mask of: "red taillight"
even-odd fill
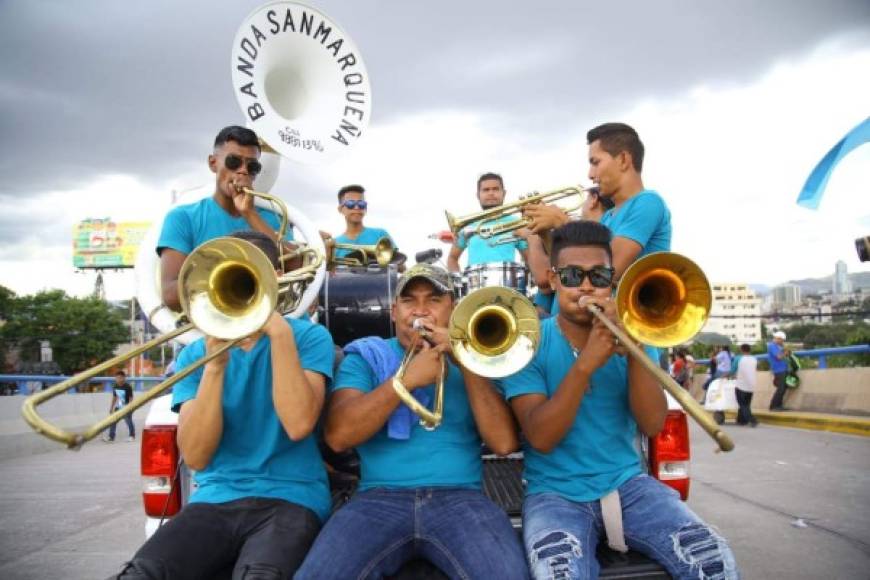
[[[142,435],[141,456],[141,473],[143,480],[143,501],[146,514],[151,517],[172,516],[180,510],[180,481],[173,488],[172,484],[178,465],[179,453],[176,441],[176,427],[172,426],[145,428]]]
[[[667,414],[663,429],[656,437],[650,438],[650,463],[652,475],[667,485],[678,491],[684,501],[688,498],[690,481],[689,472],[690,449],[689,432],[686,414],[679,410],[670,410]]]

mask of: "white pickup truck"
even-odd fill
[[[151,536],[163,521],[176,515],[189,497],[193,485],[191,474],[181,459],[176,440],[177,414],[170,410],[171,395],[165,395],[154,400],[148,413],[141,440],[141,472],[143,480],[143,501],[146,518],[145,530],[146,538]],[[649,473],[680,492],[683,501],[688,497],[690,482],[689,472],[690,452],[689,430],[686,415],[675,401],[668,395],[669,410],[664,428],[655,438],[638,438],[639,451],[646,460]],[[519,534],[522,526],[521,510],[523,494],[522,467],[522,453],[505,458],[484,454],[484,490],[491,499],[506,511]],[[601,578],[639,579],[670,578],[659,565],[642,554],[633,551],[623,554],[610,550],[602,541],[597,555],[601,566]],[[394,579],[441,579],[443,575],[425,562],[411,562]],[[340,474],[345,477],[330,477],[336,507],[352,495],[356,480],[353,474]]]

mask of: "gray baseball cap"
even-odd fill
[[[453,287],[451,277],[445,269],[439,266],[425,263],[418,263],[407,270],[400,278],[397,283],[396,296],[402,295],[404,289],[411,280],[421,278],[430,282],[436,290],[442,293],[453,293]]]

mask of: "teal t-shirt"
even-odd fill
[[[482,476],[481,441],[468,400],[461,372],[456,366],[449,364],[449,371],[445,382],[443,420],[440,426],[430,431],[421,426],[418,420],[414,420],[409,440],[389,439],[386,424],[370,439],[357,447],[361,462],[360,490],[378,488],[462,487],[480,489]],[[381,384],[368,364],[359,354],[349,354],[343,359],[336,376],[335,389],[355,389],[368,394]],[[387,341],[392,349],[401,356],[404,352],[396,337]],[[433,401],[435,384],[423,388],[431,390]]]
[[[620,206],[606,211],[600,220],[602,224],[610,228],[613,238],[622,237],[630,239],[638,243],[642,248],[637,257],[638,259],[648,254],[661,251],[670,251],[671,245],[671,219],[670,212],[661,196],[657,192],[650,190],[643,190]]]
[[[291,441],[274,410],[272,394],[271,340],[264,334],[249,352],[235,346],[231,350],[225,376],[222,402],[223,410],[223,433],[219,444],[208,466],[195,474],[197,489],[190,498],[191,502],[221,503],[249,497],[278,498],[312,509],[324,521],[329,515],[331,501],[326,472],[313,434],[300,441]],[[324,327],[304,320],[286,319],[293,330],[302,369],[319,373],[327,378],[327,385],[332,377],[334,353],[331,337]],[[172,407],[177,413],[182,403],[195,398],[203,373],[202,366],[174,386]],[[181,370],[205,355],[205,340],[200,339],[185,347],[178,356],[175,369]]]
[[[551,492],[573,501],[581,502],[597,500],[642,472],[641,461],[635,446],[635,439],[638,429],[629,407],[626,357],[614,355],[592,375],[589,388],[585,394],[571,428],[551,453],[541,453],[524,442],[524,477],[527,481],[527,495]],[[557,327],[557,316],[542,321],[540,346],[532,362],[519,372],[498,382],[508,400],[525,394],[542,394],[551,399],[575,360],[571,346]]]
[[[520,239],[511,243],[502,244],[491,246],[488,242],[497,240],[498,238],[485,239],[473,233],[480,222],[475,222],[460,231],[456,239],[456,246],[463,250],[468,249],[468,267],[491,262],[512,262],[517,261],[516,252],[527,249],[529,244],[524,240]],[[513,216],[507,215],[497,219],[486,221],[485,225],[490,226],[517,220]],[[508,232],[502,236],[511,236],[514,232]]]
[[[352,239],[343,234],[335,238],[337,243],[361,245],[374,245],[383,237],[389,238],[395,248],[396,246],[395,242],[386,230],[379,228],[374,228],[364,227],[356,239]],[[347,256],[352,251],[348,249],[336,249],[336,257],[342,258]]]
[[[169,248],[188,255],[198,246],[213,239],[224,236],[228,236],[237,231],[252,229],[242,216],[235,217],[226,212],[211,196],[196,202],[175,207],[166,215],[156,249],[159,256],[163,248]],[[280,219],[274,212],[258,207],[257,211],[264,220],[277,231],[280,226]],[[292,227],[288,226],[284,239],[293,241]]]

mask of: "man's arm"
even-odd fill
[[[612,239],[611,246],[613,257],[612,263],[615,271],[615,280],[619,280],[625,271],[636,259],[642,250],[642,246],[634,240],[628,238],[617,236]]]
[[[527,239],[529,248],[523,252],[523,256],[535,282],[539,289],[550,290],[549,280],[547,273],[550,267],[550,260],[546,253],[542,242],[540,236],[536,235],[530,235]]]
[[[196,397],[183,403],[179,411],[178,430],[178,444],[186,463],[194,470],[202,470],[209,464],[222,436],[223,424],[222,397],[224,376],[229,356],[228,351],[205,364]],[[207,352],[212,352],[225,342],[211,337],[206,337]]]
[[[163,303],[172,310],[178,312],[181,310],[181,306],[178,293],[178,276],[183,263],[187,255],[165,246],[160,253],[161,283],[161,293]]]
[[[470,406],[479,432],[484,442],[496,455],[506,455],[515,451],[519,448],[519,441],[515,422],[510,408],[501,395],[496,390],[489,379],[479,376],[460,366]]]
[[[451,248],[450,252],[448,256],[447,263],[448,271],[453,272],[459,272],[461,271],[459,263],[459,259],[462,254],[464,250],[455,244]]]
[[[294,441],[300,441],[312,432],[320,415],[325,395],[325,378],[320,373],[304,370],[301,365],[294,334],[290,326],[276,311],[271,316],[264,329],[271,342],[272,384],[273,404],[283,427],[289,438]]]
[[[352,388],[340,389],[332,394],[324,431],[325,440],[328,446],[339,453],[365,442],[373,436],[382,428],[401,401],[392,386],[393,377],[390,377],[368,393]],[[441,368],[440,357],[441,351],[424,344],[407,368],[402,382],[408,391],[434,383]]]

